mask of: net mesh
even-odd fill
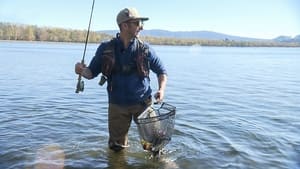
[[[166,103],[162,103],[159,108],[156,108],[152,106],[147,108],[138,118],[137,121],[137,125],[142,145],[145,150],[155,151],[159,151],[160,150],[167,144],[168,144],[171,139],[172,134],[174,129],[175,119],[176,107]]]

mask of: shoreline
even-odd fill
[[[191,46],[208,47],[232,47],[249,48],[265,48],[263,47],[268,48],[300,48],[300,43],[299,45],[291,46],[287,45],[269,46],[265,45],[249,46],[231,45],[209,45],[193,44],[186,45],[182,44],[162,44],[150,43],[149,41],[145,40],[144,41],[152,45],[159,46]],[[67,44],[86,44],[83,42],[75,42],[57,41],[34,41],[16,40],[1,40],[0,38],[0,42],[8,42],[15,43],[13,42],[24,43],[37,43],[52,44],[56,43]],[[88,42],[88,44],[99,44],[102,42]]]

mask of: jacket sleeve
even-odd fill
[[[88,67],[91,71],[93,76],[93,78],[97,77],[101,72],[102,54],[104,50],[107,45],[107,44],[108,43],[104,42],[100,44],[96,51],[95,55],[92,59]]]
[[[157,76],[161,75],[162,74],[167,74],[167,72],[162,61],[157,55],[153,48],[149,46],[149,52],[148,56],[149,60],[150,70],[157,74]]]

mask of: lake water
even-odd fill
[[[268,168],[285,169],[300,169],[300,48],[249,48],[203,47],[153,46],[157,53],[164,62],[168,70],[168,83],[164,101],[177,107],[175,128],[171,142],[166,146],[164,155],[157,161],[150,159],[148,153],[144,152],[140,144],[136,125],[133,123],[129,133],[130,147],[122,153],[112,153],[107,147],[108,132],[107,125],[107,97],[105,88],[98,85],[98,78],[89,81],[85,79],[85,92],[78,94],[74,93],[78,77],[74,74],[74,64],[81,59],[85,44],[61,43],[9,42],[1,41],[0,46],[0,165],[0,169],[63,168],[125,168],[129,169],[148,168],[216,169],[223,168],[264,169]],[[97,47],[95,44],[88,44],[86,62],[90,61]],[[157,89],[156,79],[152,77],[153,89]]]

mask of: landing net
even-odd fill
[[[155,108],[155,106],[151,106],[146,109],[138,118],[137,121],[137,125],[140,137],[141,143],[144,149],[149,151],[156,152],[160,150],[166,145],[168,144],[171,139],[174,127],[175,121],[175,119],[176,107],[166,103],[162,103],[159,108]]]

